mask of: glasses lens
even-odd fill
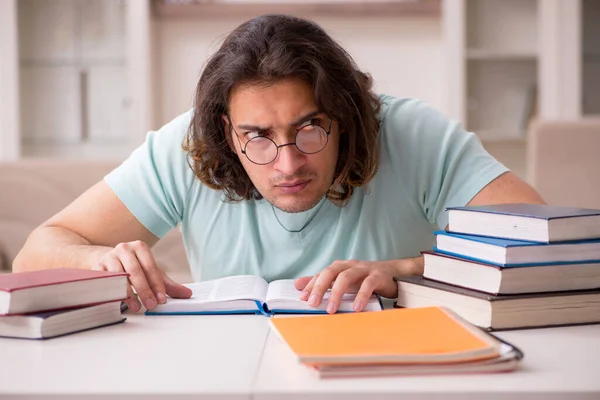
[[[326,146],[328,139],[327,135],[325,131],[321,126],[317,125],[307,125],[300,130],[297,134],[296,139],[296,145],[300,151],[304,153],[311,154],[316,153],[320,151]]]
[[[270,139],[265,137],[257,136],[248,141],[245,149],[247,157],[253,162],[257,164],[267,164],[271,162],[276,158],[277,154],[277,147],[275,143]]]

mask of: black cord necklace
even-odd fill
[[[292,233],[297,233],[301,232],[311,223],[325,203],[326,201],[327,200],[323,199],[314,213],[300,229],[294,230],[287,229],[281,222],[277,215],[274,205],[270,203],[273,214],[278,224],[286,231]]]

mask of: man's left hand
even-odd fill
[[[354,260],[336,261],[315,276],[298,278],[295,282],[295,288],[302,291],[300,298],[308,301],[309,305],[316,307],[322,302],[324,295],[330,287],[331,290],[328,301],[327,312],[331,314],[336,312],[338,308],[344,293],[357,293],[353,305],[354,311],[359,312],[363,310],[372,294],[376,293],[384,297],[393,298],[397,297],[398,286],[393,278],[397,276],[420,275],[423,269],[423,257],[383,261],[358,261]]]

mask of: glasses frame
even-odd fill
[[[254,164],[259,165],[267,165],[271,163],[276,160],[279,155],[280,148],[293,145],[295,146],[297,150],[304,154],[310,155],[311,154],[316,154],[320,152],[327,146],[332,126],[332,119],[333,118],[329,117],[329,126],[326,131],[325,128],[320,125],[311,123],[305,124],[296,129],[296,133],[293,140],[295,141],[279,145],[272,139],[268,137],[264,136],[257,136],[249,140],[244,144],[242,144],[241,140],[231,121],[231,119],[228,115],[230,129],[234,132],[240,146],[242,154],[244,154],[248,160]],[[313,152],[306,152],[302,150],[296,144],[298,135],[302,130],[308,126],[316,126],[324,130],[326,135],[326,142],[320,150]],[[271,161],[264,163],[259,163],[254,161],[250,158],[246,152],[246,149],[249,143],[256,138],[260,138],[270,140],[276,148],[276,153],[274,157]]]

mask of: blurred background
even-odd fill
[[[536,187],[550,204],[600,207],[600,30],[600,0],[190,0],[0,0],[0,225],[0,258],[9,263],[29,231],[101,178],[143,141],[147,131],[155,129],[192,107],[193,91],[207,57],[216,50],[225,36],[241,22],[253,16],[271,12],[291,13],[316,20],[351,53],[359,67],[373,76],[377,92],[422,99],[475,132],[494,156]]]

